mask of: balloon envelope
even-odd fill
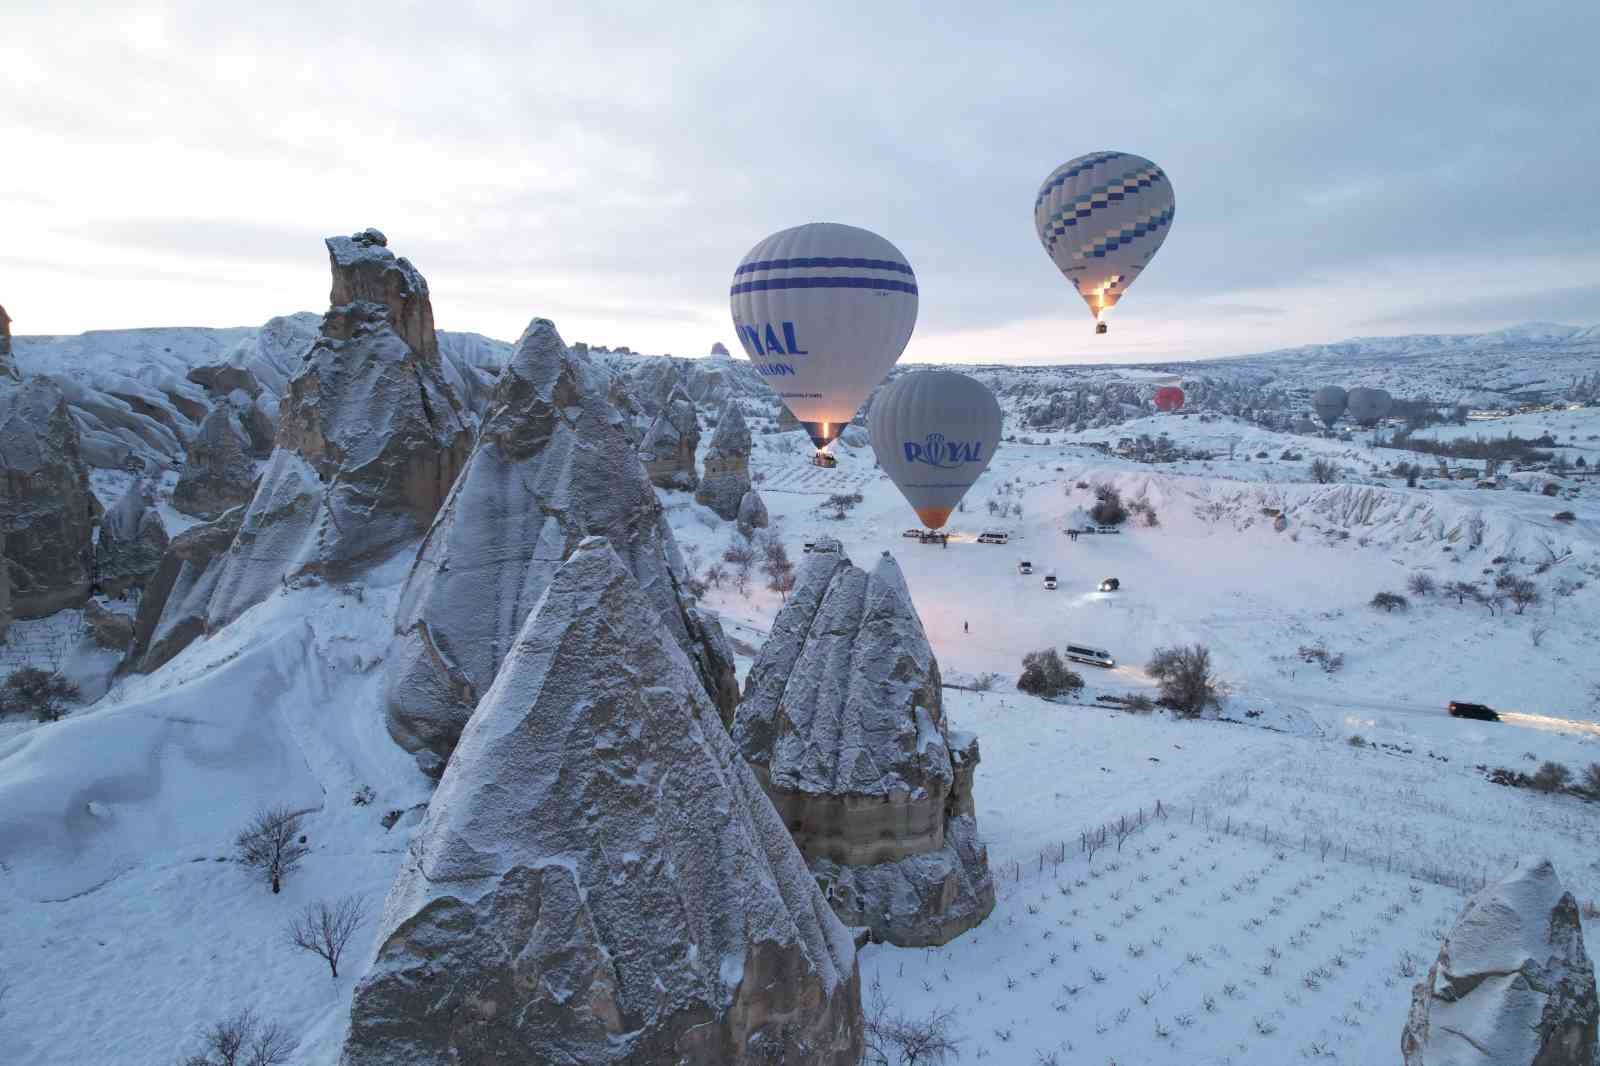
[[[902,376],[886,385],[874,400],[870,416],[871,442],[881,467],[895,483],[927,528],[939,529],[990,462],[1001,434],[1002,418],[1000,407],[987,387],[970,377],[949,371],[919,371]]]
[[[1175,207],[1172,185],[1160,168],[1147,159],[1126,153],[1109,151],[1086,154],[1061,165],[1047,177],[1036,198],[1035,213],[1036,230],[1046,252],[1082,297],[1097,320],[1104,311],[1115,305],[1160,247],[1170,227]]]
[[[1391,396],[1385,390],[1363,387],[1351,389],[1348,395],[1348,410],[1351,417],[1363,426],[1373,426],[1381,419],[1387,416],[1392,406]]]
[[[775,233],[754,246],[737,267],[729,295],[738,337],[751,361],[820,448],[836,438],[902,353],[912,333],[918,308],[917,282],[908,261],[891,242],[867,230],[835,223],[812,223]]]
[[[1172,412],[1182,407],[1185,397],[1182,389],[1175,386],[1167,386],[1159,389],[1154,393],[1153,401],[1158,410],[1165,412]]]
[[[1327,427],[1331,428],[1346,409],[1348,396],[1343,388],[1336,386],[1324,386],[1313,393],[1312,402],[1314,411]]]

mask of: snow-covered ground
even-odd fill
[[[1600,897],[1600,806],[1491,785],[1477,768],[1599,763],[1600,484],[1565,482],[1570,499],[1431,480],[1414,489],[1387,473],[1403,452],[1195,416],[1153,418],[1004,448],[970,495],[945,549],[901,537],[914,517],[865,449],[840,445],[837,470],[811,467],[803,435],[756,432],[752,467],[779,535],[797,562],[803,541],[833,534],[860,563],[887,549],[899,559],[947,679],[948,716],[982,738],[976,809],[1001,891],[993,917],[941,949],[867,948],[862,976],[908,1014],[954,1008],[963,1062],[1180,1063],[1394,1062],[1411,984],[1430,962],[1468,887],[1505,871],[1522,852],[1546,852],[1580,898]],[[6,717],[0,731],[0,1035],[10,1060],[28,1064],[169,1063],[192,1051],[204,1026],[245,1005],[296,1034],[298,1063],[332,1064],[371,945],[367,931],[338,977],[285,943],[282,927],[306,900],[358,893],[380,904],[430,786],[384,732],[378,689],[407,552],[360,585],[286,590],[150,676],[120,679],[105,699],[49,726]],[[1142,667],[1156,647],[1203,642],[1230,690],[1219,720],[1179,721],[1096,706],[1097,696],[1154,690]],[[310,854],[279,897],[229,859],[235,833],[267,801],[304,809]],[[1484,583],[1505,567],[1536,582],[1544,598],[1521,614],[1410,592],[1411,609],[1386,615],[1367,605],[1378,590],[1405,591],[1412,574]],[[1023,653],[1073,641],[1110,649],[1116,669],[1081,668],[1089,685],[1076,703],[1046,703],[1014,690]],[[686,559],[700,573],[727,547],[733,529],[683,493],[662,493]],[[757,578],[744,595],[727,582],[705,595],[741,648],[757,647],[781,603]],[[1159,525],[1069,539],[1103,481],[1154,507]],[[72,615],[15,626],[8,665],[60,648],[93,668]],[[1160,432],[1216,458],[1152,466],[1119,459],[1089,445]],[[1580,410],[1467,427],[1490,436],[1542,427],[1584,445],[1595,413]],[[1495,725],[1447,718],[1448,699],[1476,700],[1518,713]],[[1318,644],[1346,658],[1334,675],[1301,658],[1299,648]],[[1338,484],[1311,484],[1306,464],[1322,456],[1342,467]],[[863,496],[841,521],[818,507],[834,493]],[[109,504],[126,477],[97,471],[95,489]],[[1082,839],[1108,824],[1110,843],[1090,857]],[[1004,547],[975,542],[989,528],[1012,534]],[[1118,593],[1095,591],[1105,576],[1121,579]]]

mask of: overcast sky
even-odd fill
[[[1529,320],[1600,323],[1600,3],[1093,3],[711,3],[249,4],[29,4],[0,0],[0,297],[19,334],[162,325],[255,325],[276,314],[326,308],[329,269],[320,237],[375,226],[429,278],[437,325],[514,339],[531,316],[551,316],[566,338],[688,356],[733,339],[726,290],[738,259],[767,233],[814,219],[845,222],[881,232],[908,256],[918,276],[922,311],[905,359],[1043,362],[1213,356],[1358,335],[1485,330]],[[1108,148],[1153,158],[1172,178],[1178,210],[1168,241],[1096,339],[1087,310],[1037,244],[1031,214],[1038,183],[1061,161]]]

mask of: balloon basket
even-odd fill
[[[1097,335],[1107,334],[1108,330],[1108,324],[1104,322],[1096,322],[1095,333]]]
[[[812,464],[818,467],[828,469],[837,467],[838,461],[834,456],[825,452],[819,451],[814,453],[810,460]]]

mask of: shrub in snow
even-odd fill
[[[1554,792],[1564,790],[1571,778],[1571,771],[1565,765],[1551,761],[1545,761],[1530,779],[1531,787],[1543,792]]]
[[[1209,650],[1204,644],[1156,649],[1147,665],[1147,672],[1159,681],[1162,704],[1186,717],[1197,717],[1206,707],[1220,705],[1221,689],[1212,672]]]
[[[1123,697],[1122,702],[1123,708],[1131,713],[1147,714],[1153,711],[1155,707],[1155,701],[1140,692]]]
[[[1303,645],[1299,647],[1298,654],[1301,660],[1310,663],[1315,663],[1326,673],[1331,674],[1336,673],[1344,665],[1344,657],[1342,653],[1336,653],[1331,651],[1319,641],[1316,645]]]
[[[1128,518],[1128,512],[1122,501],[1118,490],[1111,485],[1101,484],[1095,488],[1096,503],[1090,509],[1089,515],[1098,525],[1119,525]]]
[[[236,858],[245,866],[261,872],[269,882],[273,893],[280,892],[282,879],[295,869],[309,851],[301,831],[302,815],[282,806],[261,809],[236,838]]]
[[[309,904],[290,922],[285,935],[291,946],[317,955],[329,965],[332,978],[337,979],[339,961],[349,941],[366,920],[367,914],[366,902],[362,897],[351,895],[334,902],[319,900]]]
[[[1584,771],[1581,788],[1600,798],[1600,763],[1591,763]]]
[[[1152,504],[1146,499],[1141,499],[1129,504],[1127,509],[1131,515],[1136,516],[1145,527],[1153,528],[1159,525],[1158,516]]]
[[[65,714],[67,703],[79,695],[78,685],[58,673],[28,666],[13,671],[0,686],[0,713],[26,713],[34,715],[40,722],[54,722]]]
[[[1391,613],[1396,610],[1405,610],[1409,608],[1409,602],[1403,595],[1386,591],[1382,591],[1374,595],[1370,602],[1371,606]]]
[[[1028,653],[1023,657],[1023,669],[1017,684],[1018,689],[1029,694],[1048,698],[1078,692],[1084,684],[1082,677],[1067,667],[1056,650],[1052,648]]]
[[[1430,595],[1436,591],[1437,584],[1431,575],[1424,572],[1419,571],[1411,574],[1408,580],[1407,587],[1412,594],[1420,596]]]
[[[246,1007],[228,1018],[213,1024],[203,1035],[206,1051],[182,1060],[184,1066],[281,1066],[289,1061],[296,1042],[280,1024],[262,1022],[251,1008]]]
[[[1329,460],[1323,458],[1319,458],[1312,461],[1308,470],[1311,480],[1317,483],[1324,484],[1336,482],[1339,478],[1339,470],[1336,464]]]

